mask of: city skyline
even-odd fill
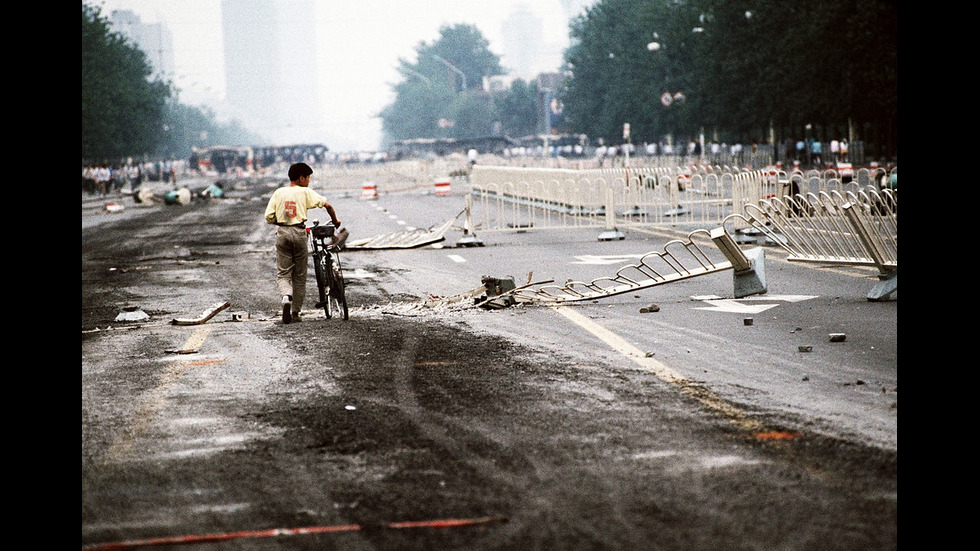
[[[514,0],[459,2],[448,0],[432,0],[424,10],[403,3],[375,0],[352,3],[317,0],[280,0],[250,4],[250,0],[102,0],[91,0],[108,18],[114,10],[130,10],[146,25],[161,23],[173,33],[174,55],[173,79],[183,103],[206,106],[214,110],[220,120],[238,119],[272,142],[294,143],[314,141],[326,144],[333,151],[375,150],[381,146],[381,121],[376,115],[393,100],[391,85],[401,79],[396,67],[400,58],[412,60],[419,43],[436,41],[442,25],[473,24],[481,31],[505,68],[518,78],[530,79],[540,72],[554,72],[560,68],[561,54],[568,44],[568,23],[572,15],[579,13],[596,0],[552,0],[533,2]],[[295,105],[285,99],[283,91],[256,90],[256,95],[276,98],[283,108],[267,109],[267,123],[257,123],[236,111],[235,93],[226,77],[226,70],[236,62],[227,58],[223,4],[249,6],[248,13],[257,14],[262,5],[277,7],[265,17],[276,18],[280,43],[288,45],[305,32],[314,35],[315,47],[300,54],[284,52],[280,68],[290,65],[280,88],[293,87],[293,94],[309,96]],[[518,30],[513,16],[524,12],[524,22],[535,35],[522,41],[505,29]],[[290,22],[285,14],[312,10],[312,16]],[[518,56],[513,52],[536,49],[539,55],[529,58]],[[295,75],[315,79],[304,84],[289,80]],[[251,39],[238,31],[231,41]]]

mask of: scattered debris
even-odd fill
[[[461,304],[471,304],[473,299],[477,296],[486,291],[485,287],[481,286],[467,292],[462,293],[446,297],[431,295],[421,304],[421,308],[428,309],[457,306]]]
[[[136,203],[149,203],[153,202],[156,198],[154,193],[152,189],[146,188],[140,188],[134,195],[134,199]]]
[[[829,335],[829,342],[844,342],[846,339],[846,334],[842,333],[832,333],[830,334]]]
[[[184,318],[179,318],[171,320],[171,324],[176,325],[195,325],[204,323],[210,319],[219,312],[229,307],[230,303],[226,301],[226,302],[217,303],[209,309],[204,311],[199,318],[194,319]]]
[[[105,210],[110,213],[120,212],[124,210],[124,206],[120,204],[113,202],[107,202],[104,207],[104,211]]]
[[[513,278],[502,279],[485,276],[482,277],[482,288],[486,290],[486,294],[482,297],[474,302],[475,306],[487,309],[499,309],[518,304],[513,294],[530,286],[544,284],[553,282],[553,280],[549,280],[537,282],[530,282],[534,272],[529,272],[527,282],[523,285],[516,287]]]
[[[133,321],[141,321],[149,318],[149,315],[143,312],[139,307],[133,306],[131,307],[125,307],[116,317],[114,321],[120,322]]]
[[[498,309],[514,305],[516,302],[513,296],[507,293],[516,288],[513,278],[500,279],[487,276],[483,276],[481,281],[487,293],[481,297],[475,303],[486,309]]]
[[[754,319],[750,317],[748,317],[743,319],[743,325],[748,326],[749,326],[753,325],[754,321]]]
[[[643,307],[640,308],[639,312],[642,313],[647,313],[656,312],[660,311],[660,307],[658,305],[654,304],[651,303],[650,305]]]
[[[223,185],[220,181],[212,184],[199,193],[202,198],[220,198],[224,197],[225,193]]]
[[[171,205],[175,204],[186,205],[192,200],[192,195],[189,189],[185,187],[181,188],[175,189],[165,194],[164,199],[165,204]]]
[[[197,353],[199,349],[171,349],[165,350],[166,353],[177,354],[193,354]]]
[[[798,348],[799,352],[807,352],[805,353],[812,352],[813,347],[810,345],[806,345],[804,346],[799,346]]]

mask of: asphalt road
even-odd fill
[[[897,542],[897,301],[867,302],[873,273],[849,267],[812,268],[788,263],[766,248],[767,294],[733,302],[731,273],[719,273],[560,309],[530,305],[488,311],[471,305],[482,276],[544,279],[591,278],[617,265],[589,263],[605,257],[623,262],[679,236],[669,233],[629,231],[625,240],[599,243],[593,230],[484,234],[484,247],[455,248],[455,229],[440,246],[398,251],[347,251],[342,256],[349,283],[350,320],[326,319],[307,300],[305,322],[284,326],[277,317],[272,230],[260,217],[275,183],[239,182],[221,199],[178,205],[135,205],[122,198],[123,212],[106,212],[101,201],[82,201],[82,544],[97,549],[124,543],[163,548],[257,549],[896,549]],[[408,227],[430,227],[455,216],[462,207],[462,189],[445,198],[418,192],[386,194],[373,202],[325,189],[355,239]],[[229,306],[201,325],[172,325],[226,302]],[[845,341],[829,343],[829,333],[846,333]],[[658,312],[639,312],[655,302]]]

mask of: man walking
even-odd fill
[[[326,209],[334,226],[339,227],[341,223],[332,207],[323,196],[308,188],[313,169],[303,162],[291,165],[288,171],[289,185],[276,190],[270,199],[265,212],[266,223],[278,225],[276,241],[277,288],[281,298],[283,323],[287,324],[293,321],[301,321],[300,314],[305,296],[306,277],[308,269],[308,259],[307,236],[305,230],[308,209],[322,207]]]

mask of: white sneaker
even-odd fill
[[[282,297],[282,322],[285,324],[289,324],[291,321],[291,298],[288,294]]]

